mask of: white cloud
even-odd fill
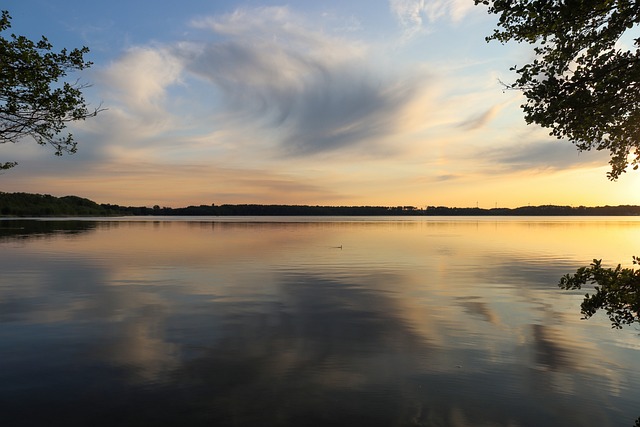
[[[321,29],[285,8],[260,8],[240,11],[220,17],[202,19],[192,24],[206,32],[199,34],[200,42],[183,41],[162,45],[158,44],[131,48],[106,68],[97,71],[96,79],[107,110],[95,118],[80,125],[82,139],[91,141],[90,145],[83,142],[80,155],[95,163],[118,161],[172,162],[176,164],[201,163],[208,158],[223,158],[258,164],[289,156],[304,156],[348,150],[369,156],[390,149],[376,150],[376,145],[396,132],[401,121],[406,121],[407,109],[415,106],[417,96],[424,93],[424,72],[419,76],[398,75],[392,78],[381,74],[374,64],[370,50],[360,42],[324,33]]]
[[[473,0],[428,0],[423,3],[425,3],[424,12],[431,23],[441,19],[447,19],[455,23],[460,22],[464,17],[474,6]]]
[[[387,136],[395,130],[400,114],[425,84],[418,78],[392,78],[369,71],[375,68],[370,52],[361,43],[327,34],[285,8],[262,8],[251,10],[242,10],[222,17],[202,19],[193,24],[199,28],[210,30],[217,36],[214,42],[182,44],[173,53],[182,60],[188,71],[213,84],[221,91],[235,116],[243,117],[250,126],[258,122],[279,134],[281,152],[291,155],[305,155],[351,147],[365,143],[370,147],[378,139]]]
[[[389,0],[389,5],[392,12],[404,28],[408,36],[412,36],[424,30],[428,30],[427,24],[433,24],[438,21],[445,20],[455,23],[460,22],[464,17],[474,6],[473,0]]]
[[[120,153],[128,153],[127,157],[140,153],[143,146],[156,145],[158,137],[181,128],[181,122],[172,112],[174,100],[170,91],[171,87],[181,82],[183,71],[180,61],[163,47],[136,47],[129,50],[107,67],[96,72],[96,77],[105,110],[92,119],[74,125],[80,132],[81,143],[78,156],[87,156],[96,161],[103,156],[110,159],[121,158]]]
[[[362,58],[367,52],[365,46],[352,40],[332,36],[319,29],[316,23],[311,22],[302,16],[294,13],[285,7],[265,7],[254,9],[241,9],[229,14],[218,17],[209,17],[193,21],[192,25],[197,28],[209,30],[218,35],[225,37],[225,40],[238,42],[243,41],[254,43],[284,51],[290,52],[333,63],[346,61],[355,58]]]
[[[425,7],[425,0],[389,0],[391,10],[394,13],[401,24],[408,27],[421,27],[423,22],[423,14]]]
[[[343,162],[348,158],[386,158],[408,152],[429,151],[424,144],[434,145],[437,130],[461,122],[459,105],[444,101],[451,84],[459,89],[460,80],[436,83],[428,67],[396,67],[391,52],[387,50],[386,63],[393,66],[383,71],[376,59],[383,55],[381,48],[324,32],[319,26],[285,8],[241,9],[231,14],[194,20],[191,24],[201,30],[197,41],[180,41],[170,44],[139,47],[130,50],[102,73],[107,92],[113,95],[107,112],[91,123],[103,140],[103,153],[114,159],[185,162],[201,162],[207,158],[230,158],[259,165],[290,157],[331,156],[331,161]],[[493,109],[484,116],[471,117],[467,127],[479,126],[495,114]],[[427,135],[424,129],[436,127]]]
[[[108,94],[111,102],[116,102],[125,106],[128,110],[145,116],[159,114],[163,109],[163,104],[168,87],[179,81],[182,69],[180,62],[172,55],[162,48],[138,47],[129,51],[115,62],[102,73],[102,79],[112,93]]]

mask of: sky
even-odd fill
[[[0,191],[82,196],[98,202],[134,206],[180,206],[237,203],[326,205],[438,206],[491,208],[549,204],[582,206],[640,204],[640,172],[629,171],[614,183],[607,179],[608,152],[578,152],[570,142],[555,139],[544,129],[525,123],[520,106],[524,100],[518,91],[503,91],[501,83],[516,79],[509,68],[532,59],[532,48],[526,45],[485,42],[498,20],[470,0],[236,1],[216,0],[83,2],[75,0],[4,0],[0,8],[11,12],[12,32],[37,39],[44,34],[56,49],[88,46],[93,67],[69,76],[91,85],[84,94],[91,107],[105,108],[94,118],[68,126],[78,143],[77,154],[54,157],[54,150],[27,139],[0,147],[0,162],[17,161],[20,165],[0,175]]]

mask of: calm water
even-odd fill
[[[607,265],[630,264],[632,254],[640,254],[640,218],[259,218],[123,219],[115,220],[51,221],[0,220],[0,423],[4,426],[432,426],[631,426],[640,414],[640,329],[612,330],[605,316],[580,321],[581,293],[558,290],[558,277],[601,257]]]

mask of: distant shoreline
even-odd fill
[[[8,193],[0,192],[0,218],[21,217],[112,216],[640,216],[640,206],[634,205],[604,206],[591,207],[581,206],[577,207],[552,205],[530,206],[514,208],[467,208],[436,206],[429,206],[423,209],[412,206],[337,206],[234,204],[188,206],[180,208],[135,206],[123,206],[112,204],[99,204],[88,199],[75,196],[56,197],[49,195],[26,193]]]

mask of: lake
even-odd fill
[[[0,220],[0,410],[2,426],[510,426],[631,426],[640,414],[640,328],[613,330],[605,314],[581,321],[580,304],[584,291],[563,291],[556,286],[560,277],[600,257],[607,266],[630,265],[632,255],[640,254],[640,217],[455,217],[323,217],[220,217],[156,218]]]

